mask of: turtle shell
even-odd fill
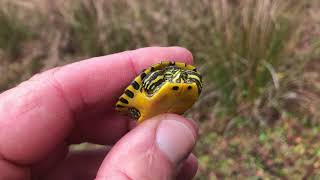
[[[191,107],[198,98],[202,89],[202,79],[200,74],[194,66],[179,62],[171,61],[165,61],[154,65],[142,71],[124,91],[124,93],[120,96],[116,105],[116,110],[135,119],[140,123],[147,119],[162,113],[173,113],[182,114]]]

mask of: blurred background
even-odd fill
[[[32,0],[27,1],[19,0],[0,0],[0,92],[12,87],[36,73],[51,68],[89,57],[103,55],[146,46],[169,46],[173,45],[186,47],[193,53],[195,61],[204,78],[204,91],[200,99],[187,114],[200,123],[200,139],[194,153],[199,157],[200,168],[196,179],[222,179],[226,178],[251,179],[320,179],[320,73],[320,0],[197,0],[192,1],[178,0],[73,0],[68,1]]]

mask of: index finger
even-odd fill
[[[81,106],[81,104],[93,104],[105,99],[110,104],[122,93],[122,91],[136,75],[140,73],[140,71],[154,64],[164,60],[175,60],[188,63],[192,63],[192,55],[183,48],[177,47],[162,48],[158,47],[151,47],[149,48],[144,48],[132,51],[128,51],[121,53],[100,57],[94,58],[84,61],[66,66],[53,73],[54,77],[58,85],[66,96],[71,108],[75,108]]]
[[[14,162],[26,164],[31,163],[43,158],[68,137],[72,129],[76,128],[77,121],[75,117],[85,110],[91,109],[97,105],[106,109],[112,106],[116,99],[122,92],[123,88],[143,69],[162,60],[175,60],[187,63],[192,63],[192,57],[191,53],[183,48],[175,47],[165,48],[155,47],[151,47],[100,57],[93,58],[50,70],[38,75],[23,83],[19,86],[0,95],[0,157]],[[117,133],[122,134],[127,130],[123,127],[112,131],[112,136]]]

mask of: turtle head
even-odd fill
[[[200,94],[202,88],[202,84],[201,75],[196,71],[194,71],[186,69],[182,69],[178,67],[174,66],[168,66],[163,69],[157,70],[151,73],[145,77],[142,81],[143,86],[146,92],[150,95],[152,95],[159,90],[162,86],[166,84],[172,86],[172,90],[174,90],[178,91],[180,86],[185,85],[188,90],[188,86],[190,91],[191,90],[193,86],[193,89],[197,89],[198,94]]]

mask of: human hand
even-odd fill
[[[163,48],[157,47],[150,47],[106,56],[93,58],[49,70],[33,77],[14,88],[0,94],[0,180],[59,179],[77,180],[94,179],[100,180],[105,179],[127,180],[132,179],[136,180],[181,179],[185,180],[192,179],[197,170],[197,162],[195,156],[191,154],[197,138],[197,127],[193,122],[177,115],[167,114],[158,116],[146,121],[129,132],[132,123],[129,119],[117,114],[113,107],[126,85],[143,69],[162,60],[177,60],[187,63],[192,63],[192,56],[190,52],[182,48],[176,47]],[[68,146],[77,143],[88,142],[106,145],[114,145],[111,149],[94,150],[83,152],[69,152]]]

